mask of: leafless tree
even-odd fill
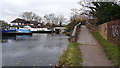
[[[34,18],[34,21],[38,21],[38,22],[42,23],[41,20],[42,22],[42,18],[40,16],[36,15]]]
[[[47,14],[49,15],[45,15],[44,17],[46,20],[48,24],[49,22],[52,26],[52,24],[57,25],[62,25],[62,23],[66,20],[64,16],[62,15],[56,16],[58,15],[52,14]]]
[[[58,16],[58,22],[60,26],[61,26],[64,21],[66,20],[64,16],[63,15],[59,15],[61,16]]]
[[[41,17],[32,12],[23,12],[20,16],[24,19],[28,21],[36,21],[41,22]]]
[[[45,15],[44,18],[46,19],[47,23],[48,23],[52,24],[50,25],[55,24],[55,18],[56,20],[55,14],[47,14],[49,15]]]

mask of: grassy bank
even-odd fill
[[[78,46],[80,45],[76,42],[70,42],[70,43],[67,49],[61,56],[59,60],[59,65],[64,66],[81,66],[82,64],[82,60],[81,57],[82,59],[81,55],[82,57],[80,50]]]
[[[105,51],[107,56],[109,60],[111,60],[114,65],[116,66],[120,65],[118,63],[118,49],[117,45],[113,44],[110,42],[104,39],[100,34],[98,30],[94,31],[92,31],[92,33],[98,41],[102,46],[104,50]]]

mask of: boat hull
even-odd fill
[[[33,33],[28,29],[10,29],[8,30],[3,30],[2,32],[2,36],[8,35],[6,36],[19,35],[31,35]]]
[[[32,33],[55,33],[55,31],[32,31]]]
[[[16,32],[16,30],[12,29],[8,29],[10,30],[2,30],[2,32]]]
[[[3,31],[2,36],[7,36],[20,35],[32,35],[32,31],[31,33],[22,33],[14,32],[10,32],[4,33]]]
[[[31,33],[31,30],[27,29],[16,29],[16,32],[23,33]]]

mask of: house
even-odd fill
[[[36,21],[27,21],[23,19],[18,18],[16,19],[11,22],[11,29],[16,29],[23,28],[25,26],[30,26],[32,28],[40,28],[41,27],[41,23],[40,23]]]
[[[19,29],[19,28],[24,26],[28,24],[26,22],[25,24],[26,20],[18,18],[14,20],[11,22],[11,24],[10,28],[13,29]]]

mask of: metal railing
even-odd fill
[[[76,32],[80,29],[81,23],[77,24],[74,28],[70,39],[70,41],[77,41],[78,37],[78,32]]]
[[[71,37],[72,35],[72,37],[76,36],[76,32],[79,25],[80,27],[81,23],[81,22],[74,27]]]

